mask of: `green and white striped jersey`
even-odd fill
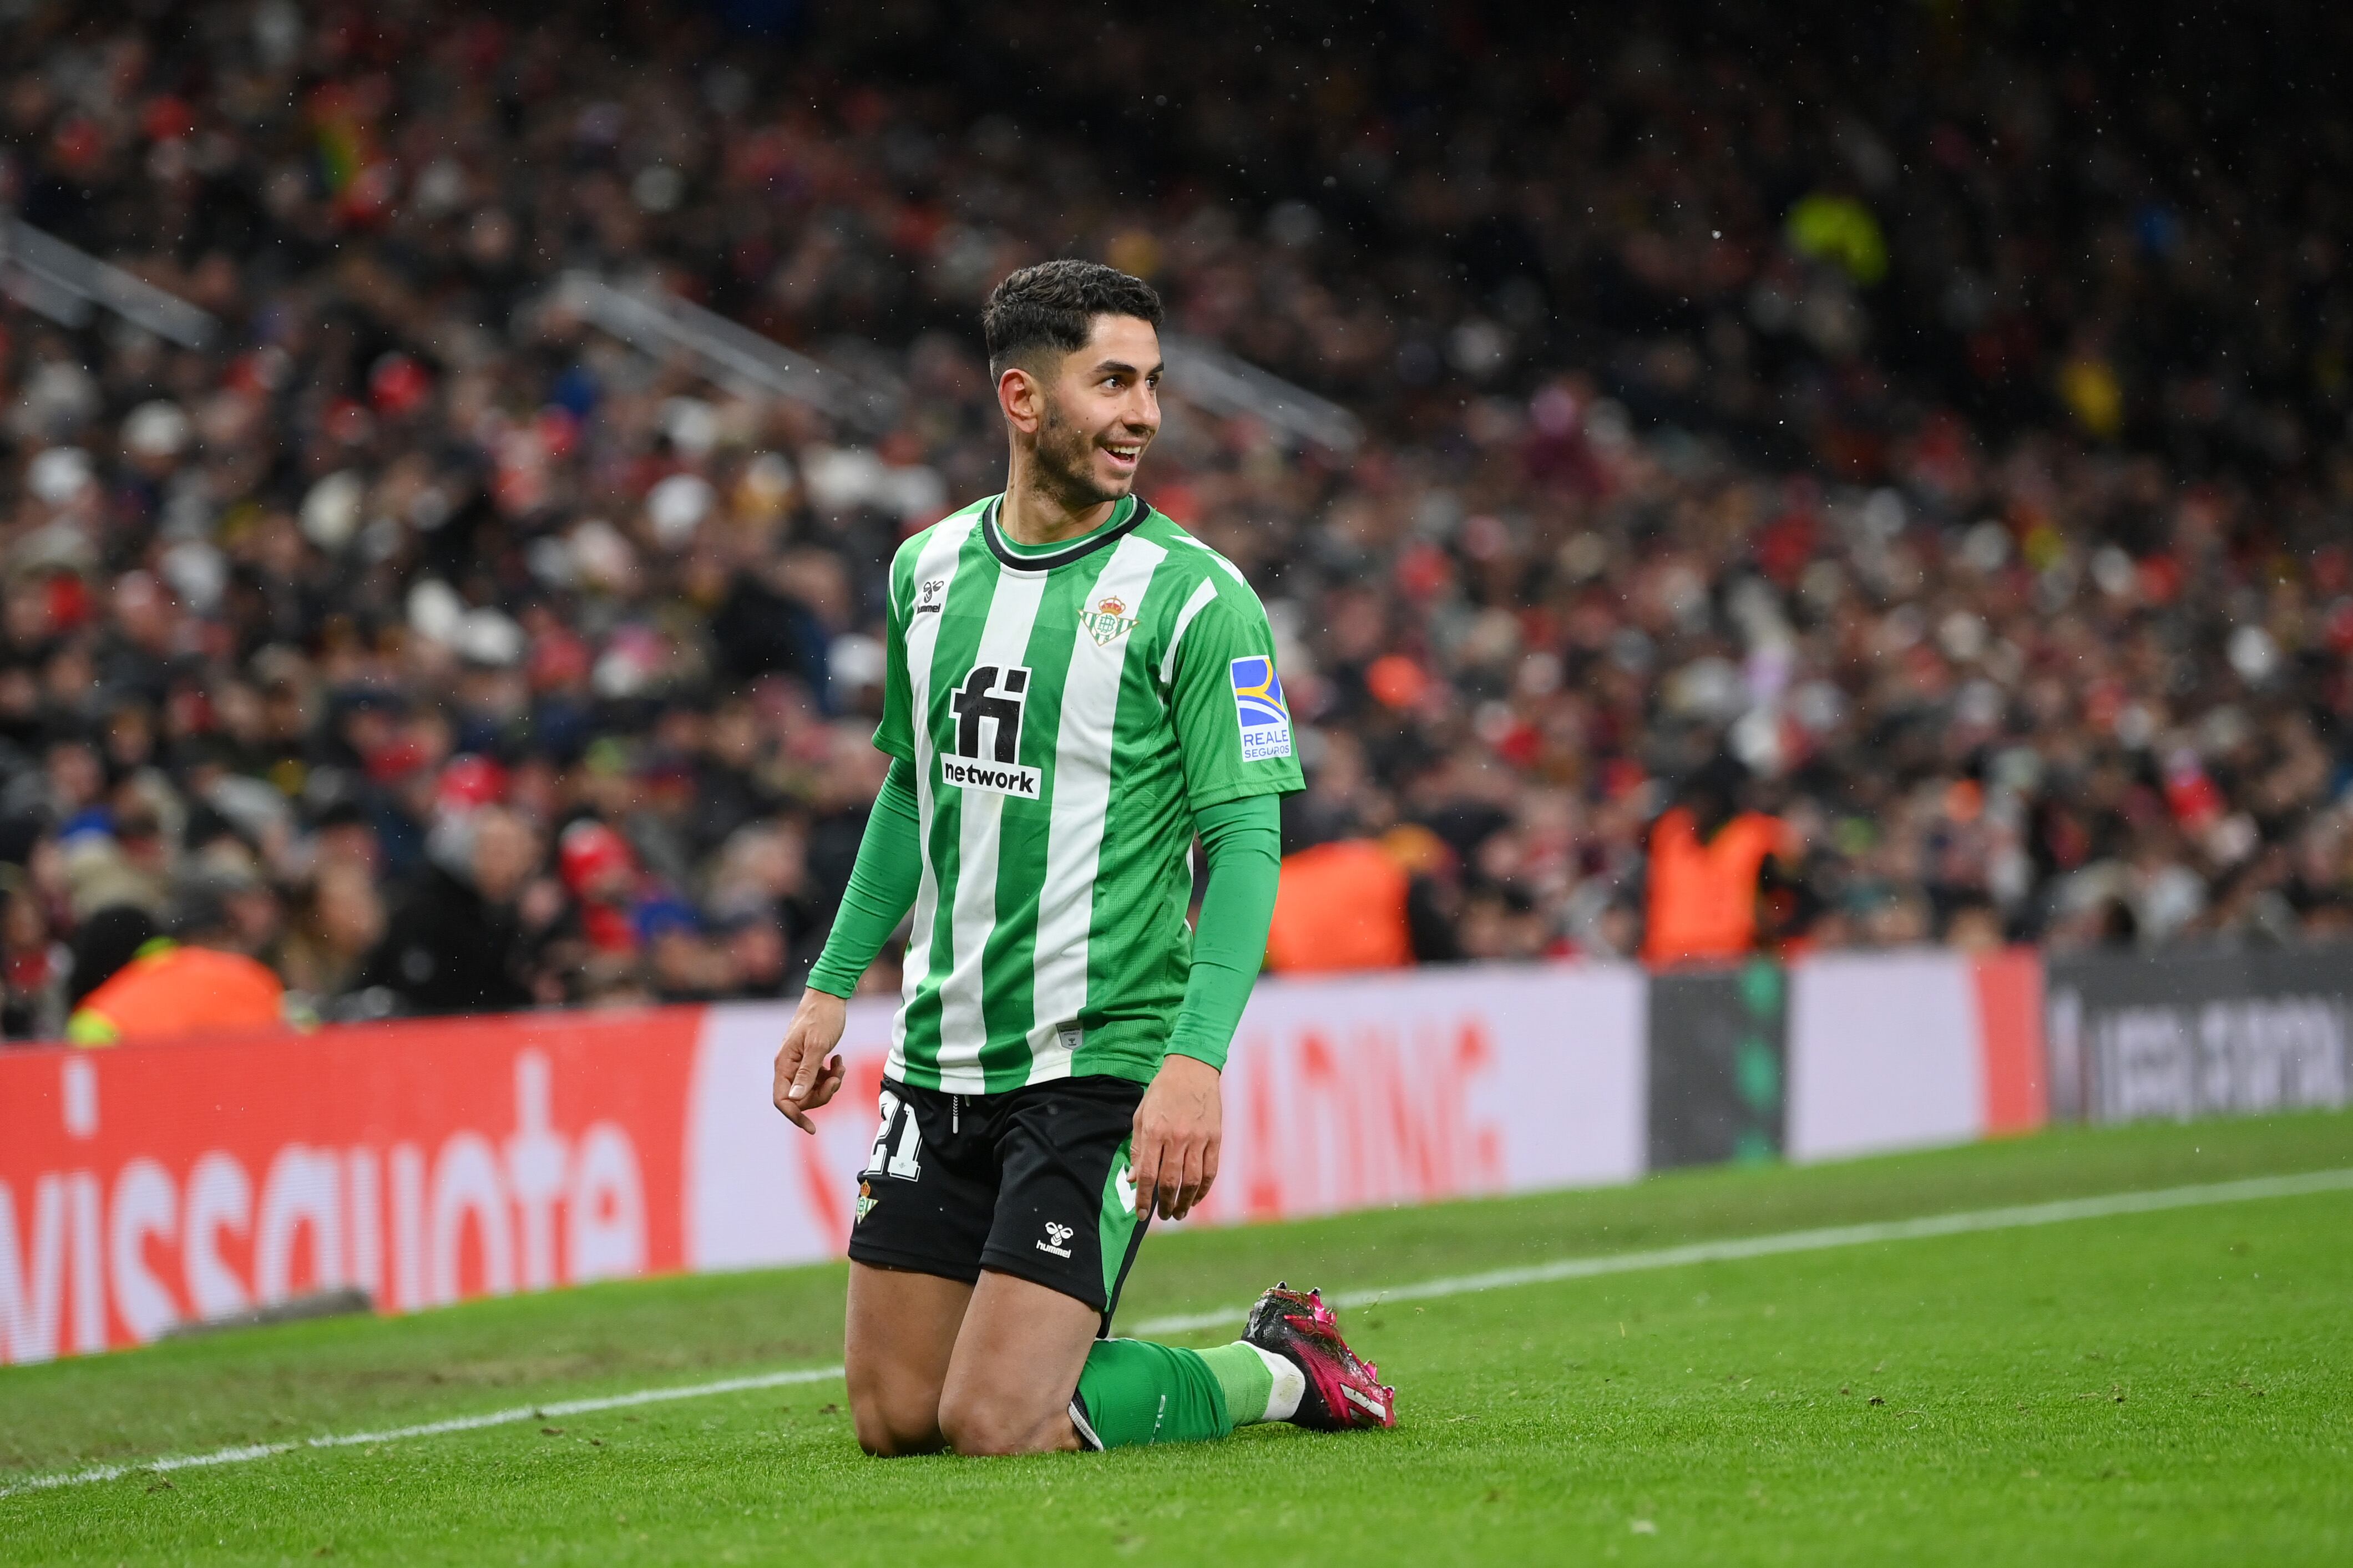
[[[1303,783],[1263,606],[1234,565],[1136,499],[1123,500],[1102,529],[1051,550],[1027,552],[1003,537],[993,496],[910,538],[892,566],[884,711],[874,743],[915,770],[923,859],[888,1071],[903,1081],[955,1093],[992,1093],[1068,1076],[1103,1073],[1145,1081],[1155,1071],[1181,1001],[1189,965],[1190,850],[1197,810],[1248,796],[1299,790]]]

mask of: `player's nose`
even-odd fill
[[[1147,438],[1156,433],[1161,422],[1161,413],[1155,391],[1147,384],[1134,389],[1120,412],[1120,424],[1128,434]]]

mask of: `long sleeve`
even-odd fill
[[[860,980],[913,903],[921,878],[920,817],[912,763],[895,759],[871,810],[840,906],[822,952],[807,982],[811,988],[846,998],[853,994]]]
[[[1255,795],[1204,808],[1196,815],[1209,868],[1197,924],[1187,988],[1166,1049],[1222,1068],[1235,1031],[1263,962],[1282,868],[1279,803],[1274,795]]]

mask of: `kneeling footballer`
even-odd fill
[[[798,1128],[839,1089],[846,997],[912,908],[903,987],[851,1241],[845,1368],[857,1435],[870,1454],[1002,1454],[1205,1439],[1273,1419],[1325,1430],[1394,1426],[1394,1392],[1349,1351],[1321,1297],[1276,1286],[1252,1306],[1242,1340],[1202,1352],[1107,1335],[1121,1289],[1152,1217],[1183,1218],[1215,1182],[1220,1144],[1220,1069],[1264,952],[1279,872],[1278,798],[1303,786],[1265,611],[1238,569],[1138,498],[1134,477],[1159,426],[1161,301],[1147,284],[1102,265],[1062,259],[1012,273],[987,301],[983,330],[1011,449],[1008,487],[908,539],[891,567],[884,712],[874,742],[893,760],[866,829],[840,912],[776,1058],[774,1102]],[[1196,931],[1187,926],[1196,837],[1208,866]]]

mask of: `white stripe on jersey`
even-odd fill
[[[903,633],[910,697],[919,817],[920,882],[904,962],[902,1006],[894,1013],[892,1049],[885,1070],[904,1081],[906,1012],[927,975],[940,891],[930,852],[930,837],[935,805],[931,782],[934,742],[928,720],[934,652],[942,614],[912,615]],[[912,579],[920,601],[922,584],[937,578],[951,586],[961,552],[976,523],[976,518],[943,520],[934,530],[915,562]]]
[[[1178,529],[1175,536],[1179,542],[1191,546],[1206,554],[1232,579],[1247,590],[1249,585],[1246,576],[1236,565],[1213,548]]]
[[[1166,689],[1171,682],[1179,645],[1192,620],[1218,596],[1218,587],[1213,580],[1205,578],[1197,587],[1184,605],[1173,629],[1159,671],[1159,684]]]
[[[951,969],[941,984],[940,1091],[954,1093],[983,1093],[987,1087],[979,1058],[987,1038],[983,1009],[985,947],[996,923],[995,892],[999,861],[999,826],[1006,797],[989,791],[965,789],[960,805],[959,858],[951,911]],[[1049,579],[1047,573],[998,572],[973,666],[1024,666],[1030,636]]]
[[[1063,688],[1057,738],[1046,868],[1035,926],[1030,1084],[1069,1076],[1072,1052],[1057,1032],[1057,1025],[1078,1017],[1087,1000],[1093,895],[1109,802],[1115,721],[1128,637],[1100,646],[1083,626],[1072,626],[1074,645]],[[1167,551],[1134,533],[1119,542],[1088,595],[1091,601],[1115,595],[1128,605],[1127,614],[1141,620],[1145,594]]]

